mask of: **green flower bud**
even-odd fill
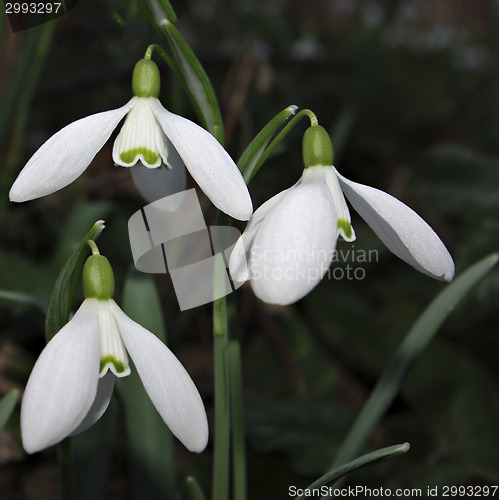
[[[305,167],[320,166],[328,166],[333,165],[334,156],[332,143],[329,135],[323,127],[318,125],[315,125],[308,128],[305,132],[303,138],[303,144],[302,148],[303,154],[303,159]]]
[[[86,299],[93,298],[101,300],[108,300],[113,298],[114,292],[114,276],[112,268],[107,258],[99,254],[91,256],[87,259],[83,268],[82,277],[84,295]]]
[[[134,96],[143,97],[151,97],[158,98],[160,91],[160,74],[157,66],[151,59],[141,59],[135,66],[132,78],[132,88]]]

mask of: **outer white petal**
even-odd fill
[[[76,429],[70,435],[74,435],[78,434],[86,430],[96,423],[99,420],[106,410],[109,404],[114,388],[116,378],[112,372],[107,372],[105,376],[99,379],[96,396],[92,405],[84,419]]]
[[[133,106],[136,98],[132,98],[124,107],[91,115],[69,124],[50,138],[41,146],[24,167],[11,188],[9,195],[10,200],[16,202],[23,202],[50,194],[68,185],[81,175],[91,162],[97,153],[101,149],[121,120]]]
[[[425,274],[434,278],[448,281],[452,280],[455,270],[454,262],[446,247],[430,226],[415,212],[396,198],[380,190],[350,181],[337,173],[343,190],[352,205],[388,248],[401,259]]]
[[[194,384],[186,370],[174,355],[156,336],[133,321],[123,312],[115,302],[111,301],[111,306],[123,339],[130,356],[134,363],[146,391],[157,410],[174,435],[192,452],[202,452],[206,446],[208,438],[208,427],[206,414],[202,400]]]
[[[295,188],[288,191],[274,208],[269,212],[261,223],[250,250],[250,273],[252,289],[262,301],[283,305],[295,302],[311,291],[319,282],[328,269],[334,252],[337,236],[337,220],[333,200],[325,182],[310,182],[301,184]]]
[[[279,193],[268,200],[263,204],[254,212],[243,233],[236,243],[229,259],[229,270],[233,280],[240,283],[246,281],[250,278],[247,263],[247,256],[254,239],[261,224],[265,217],[294,186]]]
[[[27,384],[23,398],[21,410],[21,429],[23,446],[28,453],[34,453],[54,444],[71,434],[79,425],[87,414],[95,399],[99,374],[99,354],[100,350],[96,300],[85,300],[70,322],[61,329],[47,345],[36,362]]]
[[[251,216],[253,209],[251,199],[245,182],[239,170],[229,155],[216,139],[208,132],[191,121],[166,110],[157,99],[151,102],[152,108],[163,130],[179,154],[191,175],[203,191],[217,208],[235,218],[241,220],[248,220]]]

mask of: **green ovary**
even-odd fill
[[[126,370],[126,365],[121,361],[117,360],[114,356],[110,355],[107,355],[100,358],[100,372],[98,373],[102,373],[104,369],[108,364],[113,365],[115,369],[118,374],[124,373]]]
[[[144,147],[137,147],[139,148],[134,148],[128,151],[120,153],[120,159],[125,163],[129,164],[134,163],[139,155],[141,155],[146,163],[150,165],[154,165],[158,159],[158,154]]]
[[[351,223],[347,220],[342,219],[338,219],[338,230],[342,230],[343,232],[347,238],[351,238],[352,236],[352,232]]]

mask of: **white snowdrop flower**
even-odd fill
[[[208,424],[203,402],[190,376],[176,357],[156,336],[129,318],[113,300],[114,280],[112,269],[106,258],[100,255],[93,255],[84,263],[83,278],[85,300],[73,317],[49,342],[40,355],[30,375],[23,397],[21,409],[21,432],[24,449],[29,453],[34,453],[59,442],[68,436],[80,433],[95,423],[105,411],[110,401],[116,377],[124,377],[130,374],[128,354],[132,359],[145,389],[156,409],[172,432],[192,452],[202,452],[206,446],[208,438]]]
[[[340,175],[333,165],[333,150],[329,136],[322,127],[316,125],[309,128],[304,135],[303,152],[305,167],[301,179],[292,187],[276,195],[256,210],[232,252],[229,265],[232,277],[237,282],[250,281],[255,294],[264,302],[286,305],[297,301],[310,292],[320,281],[328,269],[333,257],[338,236],[347,241],[355,241],[355,233],[351,225],[350,214],[344,196],[390,250],[400,258],[421,272],[436,279],[449,281],[453,278],[455,269],[453,259],[440,239],[430,226],[410,208],[389,194],[374,188],[353,182]]]
[[[159,71],[155,63],[149,59],[141,59],[135,67],[132,80],[133,98],[120,108],[91,115],[69,124],[46,141],[26,164],[11,188],[9,195],[11,201],[24,202],[50,194],[68,185],[80,176],[107,141],[122,119],[126,116],[124,124],[114,143],[112,155],[116,166],[132,167],[139,162],[149,169],[169,167],[169,141],[175,149],[190,174],[214,205],[222,211],[239,220],[249,220],[253,210],[251,199],[242,175],[229,155],[213,135],[191,121],[166,110],[159,101],[160,81]],[[153,176],[151,183],[157,182],[159,176]]]

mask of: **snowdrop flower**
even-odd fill
[[[21,411],[21,430],[24,449],[29,453],[34,453],[57,443],[68,436],[79,433],[91,426],[100,418],[108,406],[113,390],[116,377],[124,377],[131,373],[127,353],[131,356],[146,391],[157,410],[174,435],[192,452],[201,452],[207,444],[208,434],[207,418],[201,398],[192,380],[177,358],[157,337],[129,318],[113,300],[114,282],[112,269],[107,259],[99,254],[95,254],[87,259],[83,272],[84,301],[73,317],[49,342],[40,355],[29,378],[23,397]]]
[[[437,279],[449,281],[454,277],[454,262],[441,240],[426,222],[410,208],[389,194],[374,188],[353,182],[340,175],[333,165],[333,150],[329,136],[322,127],[315,125],[306,130],[303,141],[304,170],[301,179],[292,187],[276,195],[256,210],[231,254],[229,265],[232,277],[237,282],[243,282],[249,279],[254,293],[265,302],[283,305],[293,303],[308,294],[319,282],[327,271],[333,258],[337,239],[340,235],[346,241],[356,240],[344,195],[388,248],[397,256],[421,272]]]
[[[132,167],[139,162],[149,169],[157,169],[165,165],[169,167],[169,142],[171,143],[196,182],[217,208],[238,220],[249,220],[253,210],[250,196],[243,178],[236,165],[222,146],[209,132],[191,121],[170,112],[163,107],[158,99],[160,88],[159,70],[152,60],[146,58],[139,61],[134,68],[132,83],[134,97],[126,104],[120,108],[91,115],[69,124],[45,142],[27,163],[12,186],[9,195],[11,201],[23,202],[50,194],[68,185],[81,175],[107,141],[122,119],[126,116],[124,124],[114,143],[112,155],[116,166]],[[153,177],[151,184],[157,180],[158,176]]]

